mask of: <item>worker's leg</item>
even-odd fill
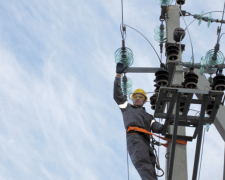
[[[155,157],[152,149],[144,138],[144,137],[138,134],[128,134],[127,137],[127,145],[128,149],[132,162],[143,180],[157,180],[157,178],[155,170]]]

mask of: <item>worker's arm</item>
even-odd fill
[[[162,133],[164,125],[163,125],[155,120],[153,119],[150,126],[152,131],[152,132],[157,133]]]
[[[117,72],[116,77],[114,83],[114,99],[121,109],[122,109],[126,108],[128,103],[127,101],[127,97],[123,95],[123,93],[121,87],[121,76],[123,72],[124,72],[127,67],[124,67],[123,64],[119,63],[118,63],[116,67],[116,74]]]
[[[124,97],[121,87],[121,77],[116,76],[114,83],[114,99],[119,106],[121,108],[123,104],[126,105],[127,103],[127,99],[125,95]]]

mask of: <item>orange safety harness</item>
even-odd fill
[[[166,141],[173,141],[171,139],[165,138],[150,132],[145,129],[142,128],[129,126],[128,131],[127,129],[127,134],[129,131],[133,131],[131,130],[135,131],[151,135],[153,135],[162,139]],[[177,143],[185,145],[187,144],[187,142],[182,140],[176,140]],[[164,146],[164,147],[168,147],[167,143],[162,143],[160,144]]]

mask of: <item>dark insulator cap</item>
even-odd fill
[[[185,0],[178,0],[176,1],[178,5],[182,5],[185,4]]]
[[[173,36],[173,38],[176,42],[180,42],[181,35],[182,37],[181,41],[185,36],[185,32],[184,29],[180,28],[176,28],[174,31]]]

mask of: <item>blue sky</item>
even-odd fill
[[[0,2],[0,136],[0,179],[13,180],[47,179],[62,180],[68,179],[113,180],[127,179],[125,131],[121,113],[113,98],[112,92],[115,73],[115,65],[114,54],[117,49],[121,47],[121,38],[119,28],[121,21],[121,5],[119,0],[103,1],[53,0],[12,0]],[[159,45],[154,39],[154,28],[159,25],[160,6],[154,1],[139,0],[141,1],[124,0],[124,23],[136,28],[145,35],[159,52]],[[201,179],[222,179],[224,148],[224,142],[213,125],[206,134],[201,175]],[[159,63],[156,55],[145,39],[132,30],[127,29],[126,45],[134,52],[134,62],[133,67],[158,67]],[[216,40],[216,31],[218,24],[212,24],[208,29],[205,21],[199,27],[195,21],[190,27],[196,63],[206,54],[206,52],[214,47]],[[199,14],[204,8],[205,12],[223,9],[223,0],[214,2],[209,0],[196,2],[192,0],[186,2],[182,9],[193,14]],[[134,84],[133,89],[142,88],[149,92],[154,90],[153,81],[155,77],[151,74],[128,74]],[[195,148],[195,141],[188,143],[187,149],[189,180],[191,178]],[[187,35],[183,41],[187,48],[183,54],[183,61],[189,61],[191,57],[190,42]],[[136,180],[141,179],[130,161],[130,180]],[[165,149],[160,147],[160,159],[161,165],[165,170]],[[221,19],[221,13],[214,13],[212,17]],[[153,113],[148,103],[145,107],[149,113]],[[192,21],[193,17],[185,17],[187,23]],[[224,47],[222,37],[221,42],[221,52]],[[181,18],[181,27],[185,27]],[[159,179],[165,180],[165,176]]]

